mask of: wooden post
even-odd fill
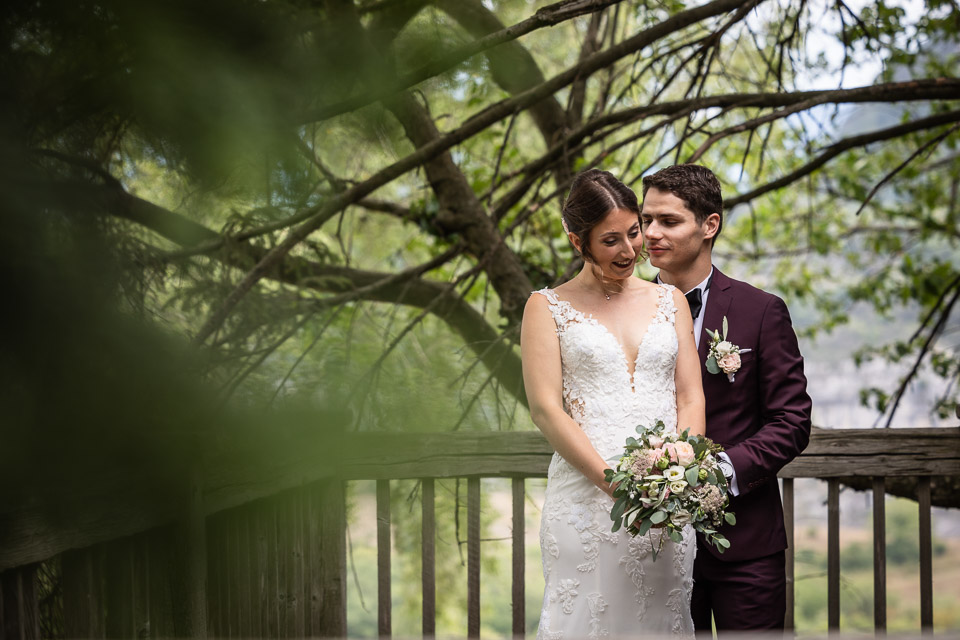
[[[171,535],[172,531],[170,527],[165,527],[149,533],[147,549],[147,559],[149,576],[148,580],[149,590],[148,600],[149,610],[149,637],[156,638],[173,637],[172,589],[170,581],[172,559],[171,554]]]
[[[481,558],[480,495],[480,478],[472,475],[468,480],[468,525],[467,529],[468,563],[468,610],[467,614],[468,626],[468,638],[479,638],[481,622],[480,613],[480,577],[481,571],[480,562]]]
[[[838,632],[840,627],[840,556],[839,533],[839,480],[831,477],[828,481],[828,632],[832,634]]]
[[[885,479],[881,477],[873,477],[873,531],[874,553],[874,626],[876,635],[884,635],[886,631],[887,610],[886,605],[886,560],[885,511]]]
[[[332,478],[321,482],[320,497],[321,516],[320,525],[321,548],[313,571],[318,573],[321,587],[319,629],[314,629],[314,635],[332,637],[347,637],[346,603],[347,583],[346,554],[346,506],[344,482],[338,478]]]
[[[435,484],[432,478],[422,479],[421,540],[421,558],[422,562],[421,573],[422,599],[422,634],[425,638],[435,636],[436,607],[435,554],[436,525],[435,518]]]
[[[525,494],[523,478],[512,478],[512,610],[513,614],[512,633],[515,638],[523,638],[525,631],[525,528],[524,505]]]
[[[786,594],[785,630],[792,632],[795,628],[795,521],[794,480],[790,478],[783,478],[783,500],[784,522],[788,546],[785,559]]]
[[[66,638],[105,638],[100,564],[98,560],[98,547],[89,547],[84,549],[68,551],[61,555],[61,575],[63,593],[64,633]]]
[[[40,640],[39,612],[36,599],[37,564],[33,564],[8,570],[0,574],[0,638],[7,640]]]
[[[392,610],[391,593],[391,546],[390,493],[389,480],[376,480],[377,535],[377,565],[378,587],[378,636],[383,637],[389,637],[392,632],[391,614]]]
[[[919,536],[919,559],[921,615],[921,634],[933,634],[933,600],[932,577],[932,539],[931,516],[931,477],[922,475],[918,480]]]
[[[184,498],[181,515],[173,528],[173,565],[171,573],[171,590],[174,633],[178,638],[206,639],[206,586],[207,574],[206,525],[199,463],[195,463]]]
[[[130,537],[104,544],[105,557],[104,565],[106,596],[106,638],[131,638],[137,636],[134,621],[134,610],[133,541]]]

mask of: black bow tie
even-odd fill
[[[693,319],[696,320],[700,313],[702,308],[702,294],[700,288],[696,288],[685,294],[686,298],[690,307],[691,314]]]

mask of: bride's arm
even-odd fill
[[[613,490],[604,479],[604,469],[611,467],[599,454],[578,424],[563,411],[562,390],[562,376],[560,347],[555,325],[545,297],[534,293],[529,299],[525,307],[521,330],[521,350],[524,383],[532,420],[559,454],[593,483],[611,495]]]
[[[705,403],[703,391],[700,364],[693,331],[693,322],[687,301],[678,289],[673,290],[674,303],[677,309],[675,324],[679,345],[675,378],[677,405],[678,431],[689,429],[691,435],[705,435]]]

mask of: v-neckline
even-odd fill
[[[635,377],[640,351],[652,327],[657,324],[660,317],[660,307],[663,301],[663,289],[657,291],[658,298],[653,317],[648,323],[637,345],[636,355],[633,360],[633,371],[630,370],[630,360],[623,345],[606,325],[595,318],[592,314],[588,314],[576,308],[571,302],[557,298],[558,303],[564,303],[582,318],[590,321],[601,328],[605,334],[609,336],[617,346],[627,374],[631,392],[635,392]],[[554,294],[556,297],[556,291],[551,290]]]

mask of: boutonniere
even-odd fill
[[[737,345],[726,340],[728,332],[728,324],[726,316],[724,316],[722,326],[722,338],[719,330],[706,330],[711,337],[706,365],[707,371],[712,374],[725,373],[730,383],[734,382],[736,372],[741,368],[741,361],[740,354],[751,351],[751,349],[742,349]]]

